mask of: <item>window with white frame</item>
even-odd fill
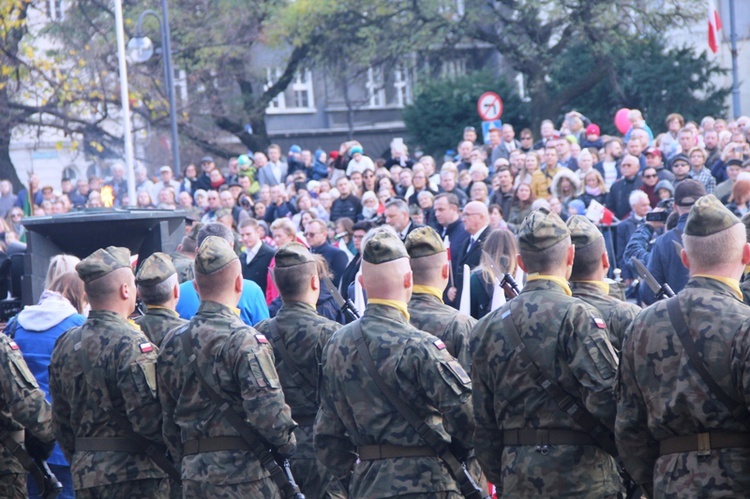
[[[369,98],[369,108],[381,108],[385,106],[386,102],[386,98],[383,77],[383,71],[379,68],[369,68],[367,74],[367,79],[366,86]]]
[[[267,112],[276,113],[281,113],[310,112],[315,110],[312,72],[308,69],[304,69],[296,72],[289,86],[285,91],[278,94],[269,104],[267,108]],[[276,82],[280,79],[283,73],[283,69],[279,67],[273,67],[271,68],[266,68],[266,82],[264,86],[264,91],[267,91]]]
[[[279,80],[282,74],[281,68],[275,67],[271,68],[266,68],[266,82],[264,85],[264,92],[271,88],[275,82]],[[277,96],[272,99],[268,106],[268,110],[282,110],[286,109],[286,101],[284,92],[280,92]]]
[[[46,13],[49,19],[53,21],[60,21],[63,19],[64,9],[63,0],[46,0]]]
[[[411,84],[408,71],[404,66],[398,65],[394,72],[394,83],[393,83],[396,99],[396,104],[400,109],[412,103],[411,90]]]
[[[312,78],[312,74],[310,70],[307,69],[299,71],[295,74],[293,82],[291,86],[294,97],[294,103],[296,108],[301,109],[314,109],[314,99]]]

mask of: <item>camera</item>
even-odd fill
[[[674,200],[673,198],[669,198],[667,199],[663,199],[658,202],[656,207],[659,208],[663,208],[667,213],[673,210]]]
[[[666,221],[669,216],[669,211],[660,211],[658,212],[651,212],[647,213],[645,218],[647,222],[657,222],[666,223]]]

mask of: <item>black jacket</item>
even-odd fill
[[[267,276],[271,261],[275,254],[276,250],[266,243],[262,243],[260,249],[248,265],[246,259],[247,253],[243,252],[240,257],[243,278],[255,282],[261,289],[265,296],[267,281]]]
[[[326,242],[320,246],[311,248],[311,252],[323,256],[328,264],[329,269],[333,275],[333,283],[337,288],[348,263],[348,260],[345,252],[332,246],[331,244]]]
[[[462,245],[455,251],[451,247],[451,253],[452,259],[456,261],[456,267],[454,273],[455,282],[454,285],[458,290],[456,296],[455,302],[449,304],[455,308],[458,308],[460,304],[463,282],[463,266],[468,265],[471,271],[479,265],[481,259],[483,242],[492,230],[488,225],[482,232],[477,241],[467,253],[467,250],[471,240],[470,236],[466,238]]]

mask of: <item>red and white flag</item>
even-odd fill
[[[715,0],[708,0],[708,44],[710,49],[714,54],[718,52],[719,46],[719,37],[718,33],[722,28],[722,24],[719,13],[716,7]]]

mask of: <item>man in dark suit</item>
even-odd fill
[[[354,246],[356,253],[345,269],[339,287],[340,293],[345,299],[349,298],[354,299],[349,296],[349,287],[354,281],[361,264],[361,246],[363,238],[372,227],[372,223],[365,221],[361,221],[354,224],[352,229]]]
[[[337,288],[348,263],[348,259],[345,252],[331,245],[327,240],[327,226],[322,220],[314,219],[308,223],[306,228],[305,237],[311,249],[311,252],[323,256],[328,264],[329,269],[333,272],[333,283]]]
[[[240,256],[243,278],[254,282],[259,285],[264,295],[266,291],[267,277],[269,266],[275,254],[275,249],[261,240],[258,228],[258,222],[254,219],[250,218],[242,221],[239,227],[241,239],[245,247],[245,251]]]
[[[489,226],[489,213],[486,205],[481,202],[473,201],[466,205],[461,216],[465,229],[469,236],[459,248],[451,251],[451,258],[457,261],[454,276],[454,285],[447,292],[447,296],[450,300],[449,305],[459,308],[463,283],[464,265],[468,265],[471,270],[478,266],[481,259],[483,243],[491,230]]]
[[[626,245],[637,228],[645,222],[645,216],[651,209],[648,195],[641,190],[637,189],[630,193],[629,202],[632,211],[629,217],[617,225],[616,234],[616,243],[615,247],[617,264],[622,271],[621,278],[629,285],[631,281],[637,277],[636,273],[632,269],[630,263],[625,261],[624,256]]]
[[[465,228],[459,214],[459,201],[458,197],[451,193],[442,193],[435,198],[433,208],[436,222],[434,227],[442,239],[448,238],[452,255],[457,255],[457,251],[465,245],[465,241],[469,239],[469,235]],[[452,274],[454,278],[457,272],[458,258],[453,257],[451,260]],[[447,295],[448,287],[444,291],[443,298],[446,303],[450,302]],[[453,286],[453,282],[449,285]]]
[[[386,203],[385,210],[385,217],[386,223],[395,229],[402,241],[405,241],[407,235],[416,228],[421,226],[411,221],[408,204],[403,199],[394,199]]]

